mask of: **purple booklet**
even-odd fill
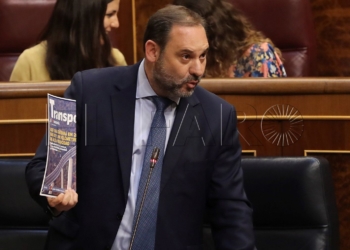
[[[76,104],[75,100],[67,99],[48,94],[48,104],[47,109],[48,115],[47,138],[47,158],[45,172],[40,195],[45,196],[57,196],[61,193],[64,193],[66,189],[70,188],[76,190]]]

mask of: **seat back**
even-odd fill
[[[229,0],[232,4],[244,13],[258,30],[263,32],[266,36],[270,38],[273,42],[282,52],[287,75],[291,77],[312,76],[316,76],[316,36],[313,23],[312,11],[309,0]]]
[[[25,179],[25,168],[30,159],[4,159],[0,158],[0,188],[1,192],[0,199],[0,245],[2,250],[33,250],[44,249],[45,242],[48,226],[49,217],[45,213],[38,204],[36,204],[29,194]]]
[[[309,250],[335,250],[339,249],[339,232],[338,217],[332,180],[328,162],[324,158],[304,157],[271,157],[269,158],[250,157],[242,159],[242,166],[244,174],[244,184],[247,195],[252,204],[253,210],[253,219],[257,250],[294,250],[298,249]],[[207,226],[204,230],[204,238],[206,249],[215,249],[210,234],[209,229]]]
[[[56,1],[54,0],[2,0],[0,3],[0,31],[1,35],[0,50],[0,81],[8,81],[10,77],[13,68],[19,56],[25,49],[35,45],[38,41],[39,37],[45,26],[50,16]]]
[[[243,167],[246,193],[252,204],[254,211],[254,225],[257,243],[257,248],[261,250],[293,250],[297,249],[314,250],[334,250],[339,249],[339,233],[338,218],[333,185],[329,165],[327,161],[322,158],[304,157],[277,157],[275,158],[248,158],[243,160]]]

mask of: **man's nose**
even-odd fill
[[[205,65],[206,65],[205,61],[198,59],[196,60],[194,60],[190,68],[190,72],[188,72],[192,75],[195,75],[199,77],[201,77],[204,73],[205,69]]]

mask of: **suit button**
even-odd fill
[[[122,220],[122,215],[121,214],[117,214],[116,218],[119,220]]]

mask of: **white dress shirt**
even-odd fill
[[[128,198],[125,211],[113,245],[111,250],[126,250],[129,248],[132,232],[132,228],[135,209],[139,183],[142,170],[144,156],[149,132],[154,114],[156,110],[156,106],[149,97],[152,96],[156,96],[156,94],[150,85],[145,72],[144,65],[144,59],[140,65],[138,72],[135,106],[135,112],[134,135],[133,143],[132,162],[130,180],[130,185],[128,193]],[[176,107],[180,99],[174,101],[164,112],[167,124],[166,137],[166,144],[167,144],[175,117],[175,113]]]

